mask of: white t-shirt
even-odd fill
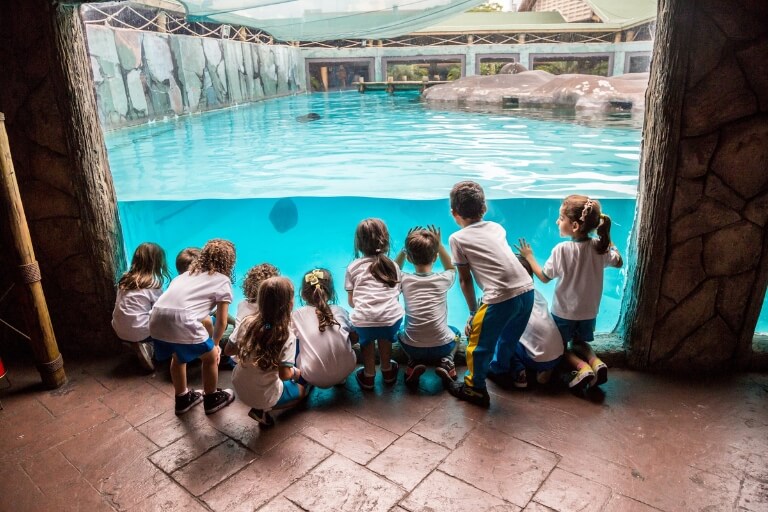
[[[258,311],[258,304],[243,300],[238,303],[234,328],[229,337],[230,342],[237,343],[240,330],[240,325],[247,316],[255,315]]]
[[[258,367],[254,362],[241,360],[233,371],[232,382],[236,395],[240,400],[250,407],[260,409],[271,409],[278,401],[282,394],[284,385],[280,378],[278,369],[264,370]],[[293,367],[295,363],[295,354],[296,350],[294,334],[289,331],[289,336],[282,349],[279,366]],[[247,320],[243,328],[247,328]]]
[[[517,296],[533,289],[533,280],[519,261],[506,240],[506,232],[502,226],[494,222],[481,221],[469,225],[452,234],[449,238],[453,262],[457,265],[469,265],[471,273],[483,293],[482,302],[486,304],[496,304]]]
[[[353,297],[354,309],[350,317],[353,325],[359,327],[379,327],[392,325],[404,315],[404,310],[398,299],[401,288],[401,270],[395,265],[397,272],[397,283],[394,287],[390,287],[374,278],[369,268],[375,258],[369,257],[363,257],[353,261],[347,268],[345,276],[345,291],[352,291]]]
[[[552,313],[559,317],[570,320],[588,320],[596,318],[598,311],[603,289],[604,268],[609,266],[618,267],[621,260],[617,251],[612,249],[601,255],[595,250],[596,239],[589,239],[582,241],[572,241],[562,242],[554,247],[550,256],[542,269],[545,275],[552,279],[558,279],[553,300]]]
[[[119,338],[126,341],[142,341],[150,336],[149,325],[150,313],[153,306],[162,293],[162,288],[146,288],[134,290],[124,290],[118,289],[117,296],[112,316],[112,327]]]
[[[534,361],[543,363],[553,361],[564,354],[564,346],[562,336],[549,311],[548,303],[544,297],[538,290],[534,290],[534,305],[528,323],[524,332],[521,336],[520,341],[530,358]]]
[[[455,280],[455,270],[447,270],[440,272],[425,274],[402,273],[402,291],[405,303],[405,328],[400,340],[408,345],[416,347],[436,347],[444,345],[454,339],[455,335],[448,325],[447,316],[447,294]]]
[[[229,277],[217,272],[212,274],[204,273],[192,274],[185,272],[172,280],[167,290],[162,294],[153,307],[149,323],[150,333],[153,338],[172,343],[193,344],[205,342],[209,336],[201,321],[209,316],[213,308],[220,302],[231,303],[233,299],[232,288]]]
[[[302,377],[308,382],[321,388],[329,387],[343,381],[356,367],[356,357],[349,340],[349,334],[352,330],[348,314],[344,309],[336,305],[332,305],[331,310],[339,326],[334,325],[326,327],[322,333],[319,329],[319,323],[314,306],[304,306],[292,312],[293,328],[298,340],[299,350],[296,361],[296,365],[301,371]]]

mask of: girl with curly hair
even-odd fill
[[[280,272],[278,268],[269,263],[261,263],[248,270],[242,284],[242,288],[244,295],[244,299],[238,303],[235,321],[235,327],[229,338],[230,343],[237,344],[241,331],[240,327],[244,319],[249,316],[255,315],[258,311],[258,307],[257,300],[259,287],[263,281],[269,278],[279,276]]]
[[[291,314],[294,290],[292,283],[287,278],[278,276],[266,279],[261,283],[257,296],[258,312],[254,315],[246,317],[240,327],[241,331],[237,344],[227,344],[227,355],[238,355],[240,361],[233,373],[232,382],[241,401],[252,408],[248,415],[266,427],[275,423],[268,411],[275,409],[284,409],[296,405],[305,395],[306,387],[299,383],[301,372],[295,365],[295,337],[291,329]]]
[[[226,328],[226,322],[216,322],[212,337],[203,325],[214,307],[218,318],[227,318],[228,308],[233,299],[232,286],[235,257],[235,246],[227,240],[213,239],[204,246],[198,258],[194,260],[187,271],[172,280],[167,290],[156,302],[152,311],[149,324],[150,334],[155,341],[155,351],[158,359],[171,358],[171,375],[175,391],[175,411],[177,415],[183,414],[202,401],[206,414],[211,414],[230,404],[235,397],[230,389],[223,390],[217,387],[220,352],[219,344]],[[187,389],[186,363],[198,358],[202,361],[203,391]]]

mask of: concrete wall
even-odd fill
[[[633,42],[609,43],[557,43],[470,45],[418,47],[375,47],[334,49],[336,48],[304,48],[301,55],[306,59],[374,59],[374,81],[386,81],[385,71],[382,62],[394,58],[425,58],[449,56],[463,56],[465,65],[462,76],[472,76],[476,74],[478,55],[485,57],[495,54],[517,54],[521,64],[530,69],[532,65],[532,55],[549,54],[589,55],[598,54],[609,56],[611,60],[610,75],[618,75],[624,73],[627,54],[650,54],[653,46],[653,41],[637,41]]]
[[[290,94],[304,92],[306,81],[302,56],[297,48],[277,45],[262,45],[237,41],[126,30],[87,24],[88,48],[97,96],[99,116],[104,127],[111,128],[172,115],[179,115]]]

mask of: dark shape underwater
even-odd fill
[[[282,198],[277,201],[272,208],[269,214],[269,219],[276,231],[280,233],[286,232],[295,227],[298,221],[298,210],[293,200],[289,198]]]
[[[301,116],[297,116],[296,120],[301,123],[305,123],[318,120],[321,119],[321,115],[317,114],[318,113],[311,112],[311,113]]]

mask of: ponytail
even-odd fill
[[[373,255],[374,260],[370,267],[370,271],[375,279],[380,282],[391,288],[394,288],[398,282],[398,277],[397,268],[394,262],[385,255],[381,253],[377,253],[374,257]]]
[[[599,223],[596,231],[598,236],[598,240],[594,247],[599,254],[603,254],[607,253],[611,245],[610,230],[612,221],[609,216],[605,214],[600,214],[600,223]]]
[[[324,332],[326,328],[330,327],[334,325],[339,326],[330,307],[326,293],[322,286],[316,285],[312,293],[312,303],[315,308],[315,312],[318,319],[319,327],[319,332]]]

